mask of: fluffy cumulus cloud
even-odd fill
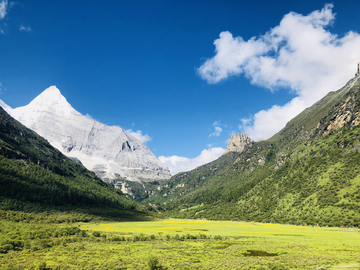
[[[3,20],[6,15],[7,13],[8,4],[8,0],[2,0],[0,3],[0,21],[2,18]]]
[[[184,172],[189,171],[197,167],[212,161],[218,158],[222,155],[225,150],[225,149],[218,147],[213,147],[215,148],[206,149],[202,151],[200,155],[192,159],[190,158],[178,156],[175,155],[170,157],[160,156],[159,159],[163,164],[167,166],[173,175],[174,175],[180,172]]]
[[[140,141],[141,143],[146,144],[146,142],[150,141],[151,139],[151,137],[147,134],[145,134],[143,135],[141,130],[134,131],[131,129],[125,131],[127,132],[134,137]]]
[[[290,12],[284,16],[279,25],[273,28],[263,35],[253,37],[246,41],[241,37],[233,37],[231,33],[227,31],[220,33],[220,37],[214,41],[216,55],[207,61],[198,70],[201,77],[211,83],[217,83],[231,76],[243,74],[250,80],[252,84],[264,87],[274,91],[280,88],[284,88],[296,94],[295,98],[283,106],[275,105],[268,109],[262,110],[249,119],[242,119],[240,129],[255,140],[269,137],[281,129],[293,117],[331,91],[341,88],[356,72],[356,65],[360,60],[360,34],[351,31],[342,37],[332,34],[330,30],[335,18],[332,4],[326,4],[323,9],[314,11],[305,16],[294,12]]]

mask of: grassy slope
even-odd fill
[[[299,223],[339,225],[360,225],[360,162],[359,146],[360,132],[358,126],[353,124],[359,111],[360,101],[359,78],[351,81],[343,88],[336,92],[332,92],[289,122],[284,129],[267,141],[256,142],[240,154],[234,154],[227,164],[218,166],[226,156],[190,172],[177,175],[164,184],[162,190],[148,200],[158,203],[159,209],[164,208],[168,210],[167,214],[178,217],[224,219],[237,219],[301,224]],[[324,135],[328,125],[346,113],[350,112],[350,118],[345,126],[329,135]]]

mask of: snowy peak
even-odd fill
[[[30,104],[35,103],[39,104],[41,103],[44,105],[48,105],[60,102],[67,102],[65,98],[61,93],[59,89],[55,86],[51,86],[45,90],[33,100]]]
[[[19,120],[27,122],[31,119],[39,117],[39,114],[46,112],[55,114],[60,117],[68,117],[72,114],[79,114],[67,101],[65,97],[61,93],[59,89],[55,86],[50,86],[34,99],[26,106],[20,107],[13,109],[1,100],[0,101],[0,105],[3,109],[9,113],[15,118]]]
[[[52,115],[56,115],[57,118],[68,118],[74,115],[80,115],[67,101],[56,86],[51,86],[45,90],[27,105],[22,107],[14,108],[10,114],[16,119],[21,122],[26,126],[32,129],[34,129],[32,126],[40,119],[46,116]]]
[[[51,86],[44,91],[26,106],[16,108],[11,110],[10,115],[29,128],[33,130],[46,139],[56,148],[69,157],[78,159],[87,168],[91,170],[104,179],[116,179],[120,177],[128,180],[137,181],[155,181],[168,179],[171,175],[167,167],[162,164],[152,152],[152,151],[135,138],[119,127],[115,126],[108,126],[99,122],[92,120],[76,111],[67,101],[56,86]]]
[[[45,111],[52,112],[58,115],[59,116],[68,116],[75,111],[72,107],[67,101],[65,97],[61,94],[60,90],[55,86],[51,86],[45,90],[32,101],[30,103],[27,107],[34,109],[37,111]]]
[[[62,95],[59,89],[54,85],[53,85],[49,87],[42,92],[39,96],[48,96],[57,97],[62,96]]]

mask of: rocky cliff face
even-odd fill
[[[224,153],[225,154],[229,152],[239,152],[239,153],[243,152],[244,149],[246,145],[248,145],[254,142],[253,140],[246,135],[244,134],[234,134],[230,139]]]
[[[73,108],[66,100],[55,86],[52,86],[47,89],[26,106],[13,109],[3,104],[8,113],[27,127],[33,130],[46,139],[55,147],[69,157],[78,159],[87,168],[93,171],[102,178],[113,179],[121,178],[133,181],[159,181],[170,178],[171,174],[167,167],[162,164],[152,152],[152,151],[128,133],[118,126],[108,126],[82,115]]]
[[[318,132],[324,136],[330,135],[343,127],[347,124],[351,129],[360,124],[360,106],[359,102],[360,96],[360,74],[358,70],[359,75],[349,82],[340,92],[344,97],[341,101],[331,108],[326,116],[321,119],[317,126]]]

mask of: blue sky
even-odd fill
[[[137,133],[145,143],[173,172],[187,170],[218,157],[226,146],[228,139],[235,133],[245,133],[256,140],[270,136],[282,128],[287,121],[330,91],[336,90],[353,77],[356,71],[356,63],[360,61],[360,23],[358,16],[360,0],[326,1],[233,1],[229,0],[135,1],[64,1],[28,0],[10,1],[0,0],[0,99],[13,108],[27,104],[49,86],[56,85],[76,110],[106,124],[119,126]]]

